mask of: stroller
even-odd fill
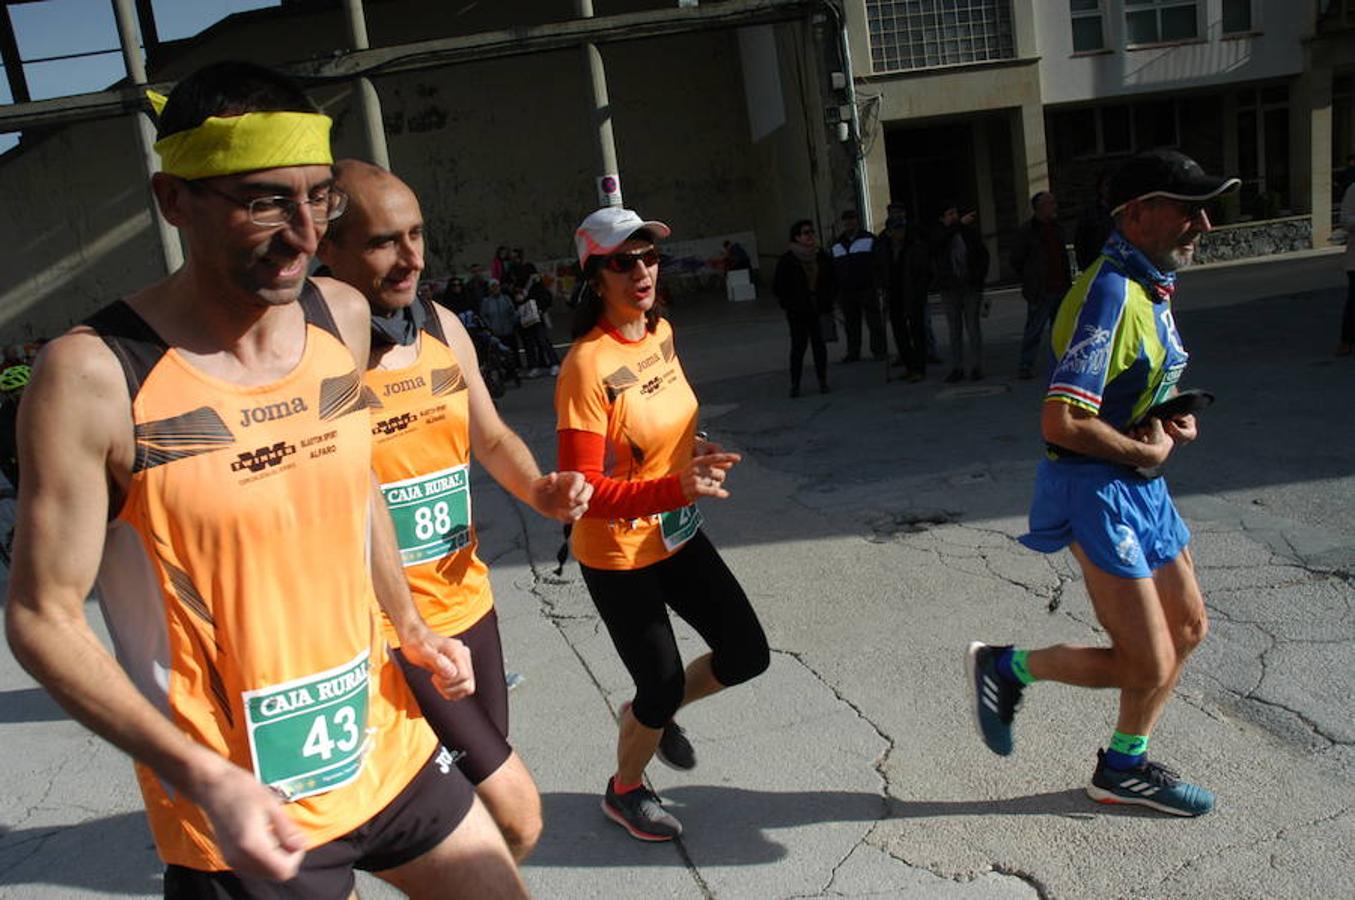
[[[474,343],[482,378],[491,396],[497,399],[504,395],[507,383],[510,378],[520,387],[521,381],[511,350],[493,334],[480,316],[474,311],[467,310],[457,314]]]

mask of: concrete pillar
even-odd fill
[[[1293,200],[1299,204],[1306,204],[1312,216],[1312,244],[1315,249],[1329,245],[1332,231],[1331,212],[1333,183],[1332,160],[1332,70],[1328,68],[1309,68],[1296,82],[1291,93],[1291,113],[1297,120],[1290,125],[1294,139],[1291,144],[1291,170],[1293,174]]]
[[[877,232],[883,225],[887,205],[891,197],[891,192],[888,169],[886,144],[882,123],[876,122],[874,127],[879,130],[858,170],[865,183],[864,195],[868,198],[870,210],[862,210],[863,227],[868,227],[865,223],[869,221]]]
[[[1221,94],[1223,168],[1221,174],[1230,177],[1240,177],[1240,150],[1237,125],[1238,105],[1236,92],[1230,89]],[[1234,192],[1219,199],[1221,212],[1220,221],[1216,224],[1230,224],[1236,221],[1241,211],[1241,207],[1238,191]]]
[[[983,118],[975,118],[970,124],[977,194],[976,199],[979,227],[990,255],[990,268],[987,276],[990,281],[995,280],[1000,267],[1000,256],[998,252],[997,237],[998,222],[993,187],[993,178],[989,139],[989,122]]]
[[[362,131],[365,154],[370,162],[385,169],[391,169],[379,97],[369,78],[357,78],[355,88],[358,116]],[[345,0],[344,5],[346,27],[349,40],[355,50],[369,49],[369,43],[362,0]]]
[[[153,149],[156,139],[155,129],[148,116],[136,113],[132,124],[145,167],[145,197],[160,245],[165,274],[173,273],[183,265],[184,257],[178,231],[159,214],[158,205],[149,188],[150,176],[159,169],[159,160]],[[148,82],[137,38],[137,31],[132,7],[128,0],[114,0],[114,11],[127,75],[134,85],[142,89]]]
[[[599,206],[623,206],[623,200],[612,123],[612,114],[607,85],[605,67],[597,45],[593,43],[585,43],[582,47],[583,60],[589,83],[591,102],[590,114],[595,130],[598,200]],[[592,0],[575,0],[575,13],[578,18],[592,18],[594,14]]]
[[[1229,90],[1221,95],[1223,138],[1223,173],[1229,176],[1237,176],[1239,168],[1239,149],[1237,125],[1237,115],[1238,111],[1237,96],[1234,91]]]
[[[1039,103],[1027,103],[1013,110],[1011,116],[1011,129],[1015,175],[1016,209],[1023,211],[1029,209],[1029,198],[1038,192],[1050,189],[1043,109]]]

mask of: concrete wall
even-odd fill
[[[109,119],[53,131],[45,136],[30,138],[25,147],[8,154],[0,171],[0,191],[6,199],[0,206],[0,272],[0,344],[59,334],[100,306],[163,274],[161,253],[151,225],[148,186],[131,119]]]
[[[853,204],[850,148],[831,138],[824,117],[825,97],[830,97],[829,68],[824,65],[824,47],[831,34],[803,22],[777,28],[776,37],[779,53],[779,73],[784,105],[784,125],[751,145],[751,159],[758,182],[754,205],[754,221],[763,268],[770,267],[786,247],[790,223],[802,218],[814,219],[818,235],[831,235],[834,217],[839,208]]]
[[[821,32],[808,26],[780,25],[775,36],[785,109],[782,122],[752,143],[737,33],[723,30],[603,46],[625,204],[670,223],[677,241],[753,230],[764,253],[780,252],[791,219],[820,216],[835,206],[834,187],[847,169],[844,153],[825,139]],[[573,49],[374,78],[388,135],[391,164],[419,193],[428,225],[429,275],[488,261],[496,244],[522,246],[530,259],[552,259],[572,255],[572,229],[596,205],[594,145],[582,51]],[[109,300],[138,288],[162,274],[144,196],[146,180],[127,119],[67,127],[0,160],[0,189],[7,198],[0,219],[6,285],[0,295],[0,340],[54,334]],[[342,21],[335,11],[313,14],[291,7],[238,16],[168,54],[153,79],[176,79],[210,61],[243,57],[274,65],[325,53],[344,43]],[[573,0],[516,0],[511,4],[464,4],[458,14],[431,0],[368,0],[369,30],[373,46],[573,17]],[[334,121],[335,155],[357,155],[362,145],[351,86],[337,85],[312,92]],[[598,16],[669,5],[637,0],[595,0]]]
[[[1297,0],[1255,0],[1253,24],[1254,34],[1242,37],[1221,38],[1222,0],[1201,0],[1203,15],[1200,41],[1139,49],[1125,49],[1123,0],[1105,2],[1104,22],[1107,52],[1073,55],[1070,12],[1067,0],[1034,0],[1045,103],[1058,104],[1171,89],[1194,88],[1296,75],[1304,70],[1303,40],[1313,29],[1314,4]]]

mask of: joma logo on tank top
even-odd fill
[[[389,396],[426,386],[426,379],[422,375],[404,379],[384,385],[383,396]]]
[[[303,398],[295,397],[288,400],[241,410],[242,416],[240,423],[241,427],[246,427],[288,417],[298,413],[308,411],[309,408]]]

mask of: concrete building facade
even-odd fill
[[[1216,222],[1237,228],[1236,253],[1327,244],[1331,236],[1331,207],[1355,172],[1337,168],[1355,148],[1355,0],[709,0],[679,11],[672,0],[593,0],[597,17],[787,12],[754,27],[716,25],[601,42],[625,204],[672,223],[677,242],[748,236],[765,265],[783,249],[789,222],[810,217],[827,237],[842,209],[861,204],[877,228],[891,198],[928,223],[949,205],[976,210],[993,258],[992,279],[1003,279],[1008,241],[1029,212],[1031,194],[1052,187],[1068,220],[1091,201],[1095,179],[1138,148],[1178,146],[1210,169],[1239,175],[1245,187],[1212,210]],[[598,203],[594,180],[599,173],[587,73],[578,41],[523,54],[510,47],[577,25],[575,0],[540,0],[454,5],[428,0],[365,0],[370,47],[392,49],[400,63],[366,72],[378,96],[391,166],[417,190],[427,219],[430,275],[487,262],[496,245],[522,246],[532,260],[567,258],[573,226]],[[57,333],[99,306],[152,280],[164,271],[131,110],[114,105],[111,117],[26,129],[21,144],[0,157],[0,271],[0,344]],[[320,71],[350,44],[340,0],[283,0],[281,7],[232,16],[195,38],[157,46],[150,61],[150,81],[169,84],[207,62],[235,57],[305,71]],[[366,139],[352,77],[313,84],[312,93],[334,120],[336,153],[363,156]],[[503,45],[496,55],[468,51],[413,69],[432,42],[463,38],[477,46]]]
[[[790,221],[808,217],[827,224],[852,195],[851,153],[823,117],[836,29],[801,2],[791,15],[758,27],[719,27],[601,44],[625,203],[672,225],[676,243],[752,234],[751,252],[773,257],[783,250]],[[434,276],[490,259],[496,245],[523,247],[528,259],[553,260],[571,256],[573,227],[599,203],[595,182],[598,171],[587,73],[579,44],[558,49],[368,75],[379,97],[391,168],[409,182],[420,198],[427,223],[428,273]],[[0,343],[56,334],[101,305],[158,277],[160,253],[151,224],[146,179],[130,118],[122,117],[28,130],[19,146],[0,158],[0,189],[12,200],[0,208],[0,244],[8,277],[0,288]],[[152,83],[171,83],[212,60],[240,59],[303,70],[308,62],[328,60],[349,41],[338,0],[292,0],[279,7],[233,16],[191,40],[159,47],[148,75]],[[450,8],[437,0],[366,0],[369,45],[396,48],[436,39],[503,33],[507,42],[544,33],[576,17],[574,0],[524,0]],[[310,93],[334,120],[335,155],[364,155],[354,82],[312,85]],[[594,14],[601,19],[672,8],[659,0],[594,0]],[[742,0],[729,9],[789,6]]]
[[[1093,201],[1096,178],[1139,149],[1172,145],[1193,156],[1208,169],[1240,176],[1243,190],[1219,203],[1212,214],[1219,225],[1306,218],[1300,230],[1313,247],[1329,242],[1335,163],[1353,148],[1351,3],[1344,0],[855,0],[847,4],[856,83],[875,113],[866,156],[872,208],[879,214],[891,198],[906,203],[914,215],[930,220],[949,204],[975,209],[993,254],[993,277],[1001,277],[1007,238],[1030,213],[1029,198],[1040,189],[1054,189],[1067,220]]]

